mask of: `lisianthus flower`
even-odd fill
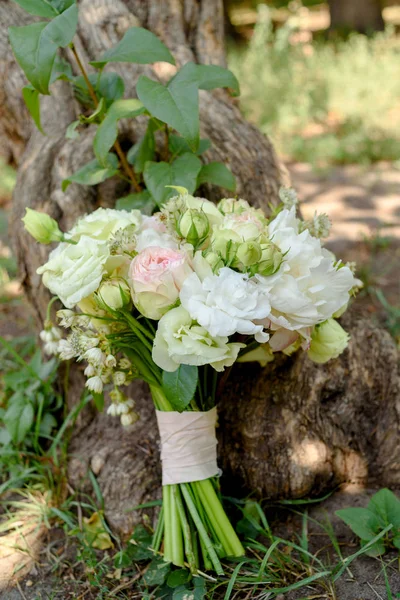
[[[149,318],[158,320],[178,299],[184,281],[192,272],[187,255],[184,251],[158,247],[148,247],[137,255],[132,261],[129,273],[129,280],[131,287],[132,298],[135,305],[142,314]]]
[[[209,364],[217,371],[223,371],[225,367],[230,366],[234,363],[240,350],[245,345],[240,343],[228,343],[228,336],[211,336],[207,330],[196,323],[184,308],[180,306],[168,311],[159,321],[154,343],[152,355],[154,362],[163,370],[173,372],[182,364],[199,366]]]
[[[100,207],[92,213],[84,216],[79,219],[73,228],[69,231],[68,236],[77,242],[83,236],[87,236],[91,238],[103,241],[110,239],[113,233],[119,230],[127,227],[133,225],[138,228],[142,221],[142,216],[139,210],[126,211]]]
[[[342,328],[338,322],[333,319],[329,319],[317,327],[316,327],[312,335],[310,347],[308,351],[308,355],[310,359],[317,363],[324,363],[339,356],[348,345],[349,336],[346,331]]]
[[[247,335],[255,335],[257,341],[265,343],[268,339],[268,335],[263,330],[263,326],[254,324],[254,319],[264,319],[270,312],[270,305],[268,292],[245,274],[236,272],[227,267],[222,267],[217,275],[206,276],[202,282],[195,272],[184,281],[180,295],[181,303],[191,316],[213,336],[229,336],[235,333],[239,333]]]
[[[50,253],[48,262],[37,269],[37,273],[43,276],[43,283],[54,295],[58,296],[63,304],[68,308],[72,308],[79,302],[97,290],[105,270],[105,264],[109,256],[109,249],[107,243],[94,240],[86,236],[82,236],[77,244],[61,243],[55,250]]]

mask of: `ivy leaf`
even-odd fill
[[[379,518],[370,510],[366,508],[357,508],[353,507],[336,511],[336,515],[340,517],[351,529],[353,532],[363,540],[368,541],[372,540],[379,532],[382,528]]]
[[[384,528],[391,523],[396,528],[400,528],[400,501],[395,494],[385,487],[372,496],[367,508],[376,514],[381,520]]]
[[[49,85],[60,79],[68,81],[73,81],[74,77],[73,75],[72,68],[69,62],[56,55],[51,74]]]
[[[18,444],[21,443],[32,426],[34,421],[34,409],[32,403],[26,400],[23,394],[17,392],[8,400],[8,407],[4,415],[3,420],[14,443]]]
[[[168,577],[167,582],[168,587],[172,588],[176,588],[185,584],[192,579],[191,572],[187,569],[182,568],[171,572]]]
[[[148,124],[145,134],[134,146],[132,146],[127,155],[127,159],[130,164],[133,164],[137,173],[142,173],[146,162],[154,160],[155,154],[155,143],[154,132],[160,128],[158,122],[152,119],[151,119]]]
[[[137,116],[146,110],[140,101],[136,99],[122,99],[114,102],[111,106],[105,118],[97,130],[93,143],[94,152],[99,162],[104,165],[107,159],[108,152],[115,142],[118,134],[118,120],[122,118],[133,117]]]
[[[156,557],[150,564],[148,568],[143,576],[143,581],[149,586],[162,585],[166,579],[170,570],[170,563],[164,561],[163,557]]]
[[[123,62],[143,64],[150,64],[156,62],[167,62],[175,65],[174,58],[168,49],[159,39],[159,38],[149,31],[140,27],[133,27],[128,29],[121,40],[115,47],[108,50],[97,60],[89,63],[96,68],[103,68],[106,63],[113,62]]]
[[[176,196],[176,191],[165,186],[180,186],[186,188],[189,194],[193,193],[196,188],[197,177],[202,165],[198,157],[191,153],[186,153],[179,157],[171,164],[164,162],[147,162],[144,169],[143,175],[147,188],[151,193],[158,206],[160,206],[171,197]]]
[[[191,83],[176,81],[172,81],[167,87],[142,75],[138,81],[136,89],[139,98],[150,113],[180,133],[185,139],[189,145],[191,150],[196,151],[199,143],[199,112],[198,87],[196,83]]]
[[[231,171],[223,163],[217,162],[212,162],[202,166],[197,179],[197,187],[204,183],[210,183],[234,192],[236,188],[236,181]]]
[[[178,156],[187,152],[192,152],[188,144],[185,139],[180,136],[170,133],[169,136],[169,150],[173,156]],[[200,155],[206,151],[211,147],[211,141],[206,138],[201,138],[199,144],[198,149],[195,155]]]
[[[80,121],[76,120],[69,124],[66,131],[65,137],[68,139],[77,139],[79,136],[79,132],[77,131],[76,130],[79,125],[80,125]]]
[[[146,214],[151,215],[156,205],[150,194],[147,190],[143,190],[142,192],[138,193],[130,194],[117,200],[116,203],[116,208],[119,210],[139,210]]]
[[[39,93],[34,87],[29,85],[30,86],[25,86],[22,90],[22,95],[25,103],[34,121],[36,126],[40,132],[44,134],[41,124],[40,111],[40,104]]]
[[[41,22],[21,27],[9,27],[9,34],[11,45],[16,59],[33,87],[43,94],[49,94],[49,84],[58,46],[59,47],[66,47],[71,41],[76,31],[78,15],[78,10],[75,3],[62,13],[49,22]]]
[[[97,159],[91,161],[62,182],[62,191],[65,191],[71,183],[78,183],[82,185],[90,185],[90,186],[98,184],[115,175],[118,173],[118,158],[113,154],[109,154],[107,160],[107,165],[105,166],[100,164]]]
[[[162,381],[164,391],[167,398],[170,402],[175,410],[180,412],[184,411],[194,397],[198,381],[198,368],[195,366],[181,364],[177,370],[173,372],[168,372],[164,371]]]
[[[190,62],[184,65],[170,81],[168,86],[179,81],[181,83],[195,83],[199,89],[208,90],[219,88],[230,88],[234,95],[239,95],[240,91],[239,82],[233,73],[228,69],[215,65],[200,65]]]
[[[53,18],[60,14],[75,2],[75,0],[13,0],[18,4],[27,12],[33,15],[42,17]]]

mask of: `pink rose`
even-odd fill
[[[150,246],[138,254],[132,261],[129,274],[132,298],[135,305],[142,314],[149,318],[158,320],[175,304],[179,297],[180,290],[186,277],[192,273],[192,269],[189,264],[187,255],[183,252],[175,249]]]

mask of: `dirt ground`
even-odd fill
[[[333,222],[332,233],[328,246],[344,261],[357,261],[358,272],[366,283],[365,289],[356,301],[359,309],[389,328],[392,334],[400,340],[400,168],[384,163],[369,167],[354,166],[335,168],[325,172],[314,172],[308,164],[288,164],[293,183],[302,202],[302,210],[305,218],[311,218],[315,211],[328,213]],[[63,538],[54,533],[55,539],[46,537],[42,550],[34,560],[27,576],[15,587],[0,592],[0,600],[48,600],[91,599],[96,597],[87,586],[78,584],[71,565],[76,561],[67,554],[63,563]],[[376,559],[363,557],[356,560],[336,584],[336,600],[387,600],[381,562]],[[347,506],[364,506],[371,494],[367,490],[356,494],[337,494],[310,510],[310,516],[321,520],[326,510],[334,525],[336,534],[343,547],[344,556],[356,551],[357,543],[351,532],[334,514],[335,510]],[[3,296],[8,297],[9,301],[0,303],[0,335],[9,336],[25,334],[33,329],[32,320],[24,320],[25,310],[17,281],[0,281]],[[272,528],[275,534],[290,538],[299,528],[299,518],[287,513],[281,513]],[[387,571],[393,598],[400,597],[399,555],[394,553]],[[328,552],[329,540],[316,529],[310,531],[311,552]],[[311,586],[292,595],[280,596],[279,600],[307,600],[331,597],[321,595]],[[51,555],[57,555],[65,571],[53,573]],[[4,231],[0,236],[0,250],[3,255],[10,243]],[[386,306],[377,292],[381,289]],[[9,572],[1,574],[3,578],[13,575]]]

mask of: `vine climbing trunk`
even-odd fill
[[[263,369],[255,366],[238,368],[221,395],[220,426],[220,460],[224,470],[224,486],[235,493],[253,491],[264,497],[295,497],[321,492],[348,481],[364,483],[368,475],[385,484],[399,484],[400,443],[399,434],[399,388],[395,347],[387,334],[351,314],[347,327],[354,333],[348,352],[327,366],[317,367],[303,355],[277,361]],[[22,228],[20,220],[27,206],[47,212],[68,230],[79,215],[100,206],[113,206],[115,199],[129,193],[131,183],[112,178],[96,187],[69,186],[65,193],[61,191],[61,181],[91,159],[94,129],[89,125],[76,140],[65,138],[66,127],[79,115],[79,105],[67,84],[61,81],[54,84],[53,94],[42,101],[42,123],[46,136],[35,130],[24,106],[21,95],[24,78],[12,55],[7,39],[5,26],[30,22],[25,13],[13,2],[5,0],[0,5],[0,22],[4,24],[0,39],[0,88],[1,92],[0,145],[5,159],[18,168],[18,179],[14,194],[11,227],[22,282],[39,327],[43,324],[49,296],[36,273],[37,267],[45,261],[45,253]],[[141,417],[139,423],[124,431],[116,421],[90,410],[84,411],[75,427],[70,446],[69,480],[74,488],[85,488],[85,475],[89,467],[98,479],[110,524],[127,534],[137,515],[125,510],[153,498],[160,488],[157,430],[152,403],[146,385],[136,384],[133,391]],[[90,60],[118,41],[129,27],[139,25],[148,28],[161,38],[181,65],[188,61],[223,65],[225,61],[223,42],[223,6],[220,0],[81,0],[78,34],[72,47],[63,52],[73,65],[74,52],[78,53],[86,69]],[[205,161],[220,160],[230,167],[237,179],[239,196],[267,210],[276,200],[280,183],[287,182],[285,172],[268,139],[242,117],[236,103],[225,91],[201,92],[201,133],[212,140],[212,148],[204,155]],[[159,62],[153,68],[121,63],[112,67],[128,82],[125,97],[131,97],[139,74],[143,73],[163,81],[172,75],[174,67]],[[140,120],[122,126],[116,151],[137,140],[144,130]],[[84,384],[79,369],[74,367],[70,372],[67,399],[69,405],[75,404]],[[211,199],[221,196],[222,191],[205,187],[204,194]]]

